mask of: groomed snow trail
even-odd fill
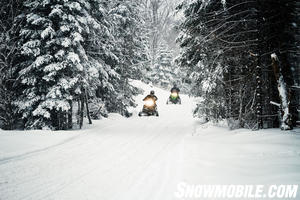
[[[156,89],[156,93],[159,99],[158,106],[160,117],[137,117],[137,112],[141,109],[142,103],[134,112],[134,117],[127,119],[116,115],[111,115],[110,119],[97,122],[93,125],[61,143],[37,150],[6,158],[0,160],[0,199],[9,200],[68,199],[72,200],[79,199],[115,200],[126,199],[131,200],[138,199],[161,200],[174,199],[174,192],[181,176],[182,156],[182,143],[185,136],[193,131],[193,120],[191,114],[191,100],[186,96],[182,95],[183,106],[165,105],[169,92]],[[151,88],[146,88],[145,93],[149,92]],[[136,98],[141,100],[143,96]]]
[[[277,129],[271,129],[254,132],[249,130],[242,129],[230,131],[225,127],[216,126],[209,123],[201,124],[192,117],[191,111],[195,101],[187,96],[182,95],[182,105],[165,105],[169,92],[155,88],[158,100],[159,117],[137,117],[137,113],[141,110],[144,94],[137,97],[138,108],[132,110],[135,116],[127,119],[112,113],[109,118],[98,121],[94,121],[94,125],[87,125],[83,130],[71,131],[0,131],[0,200],[172,200],[181,200],[174,195],[178,190],[177,185],[183,182],[189,184],[266,184],[300,184],[300,129],[287,132],[283,132]],[[137,81],[132,84],[144,89],[148,94],[153,88]],[[300,194],[296,199],[300,199]]]

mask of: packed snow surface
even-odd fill
[[[247,130],[238,130],[230,131],[225,127],[201,123],[192,117],[191,111],[194,105],[194,100],[185,95],[181,95],[183,105],[165,105],[170,91],[154,88],[137,81],[133,81],[134,85],[144,89],[146,95],[153,88],[158,98],[158,105],[159,117],[138,117],[137,113],[141,110],[143,94],[137,97],[138,107],[133,110],[134,116],[130,118],[124,118],[116,114],[111,114],[108,119],[97,121],[92,125],[87,125],[83,130],[54,132],[48,131],[0,131],[0,200],[7,200],[94,200],[163,200],[176,199],[174,194],[177,190],[177,185],[182,182],[193,184],[300,184],[300,135],[299,130],[284,132],[274,129],[254,132]]]

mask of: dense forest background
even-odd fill
[[[282,129],[287,130],[295,126],[299,117],[297,111],[299,104],[299,79],[300,75],[299,54],[299,10],[300,2],[291,0],[276,0],[250,1],[222,0],[198,1],[185,1],[177,8],[184,11],[186,19],[181,25],[182,31],[179,41],[183,50],[178,60],[180,66],[185,67],[192,80],[192,93],[203,97],[203,100],[195,111],[196,116],[204,116],[209,120],[217,121],[221,119],[227,119],[231,128],[243,127],[253,129],[277,127],[279,123]]]
[[[81,128],[85,116],[92,124],[92,120],[106,117],[109,112],[117,112],[127,117],[131,116],[128,107],[136,105],[132,97],[140,92],[129,83],[132,78],[162,87],[167,88],[176,83],[186,92],[194,96],[202,96],[201,100],[194,112],[195,116],[202,117],[210,121],[226,120],[231,128],[243,127],[253,129],[275,127],[279,126],[283,129],[290,129],[297,125],[298,115],[300,79],[299,41],[300,3],[295,0],[238,1],[234,0],[191,0],[183,1],[161,0],[116,0],[112,1],[96,0],[4,0],[0,2],[0,128],[5,129],[40,129],[47,128],[58,130]]]

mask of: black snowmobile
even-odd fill
[[[141,116],[159,116],[157,109],[157,105],[156,104],[157,98],[154,94],[154,91],[151,91],[150,95],[147,95],[143,100],[145,103],[142,110],[138,115]]]
[[[171,95],[169,97],[167,101],[167,104],[181,104],[181,98],[179,96],[179,91],[180,93],[179,87],[178,89],[175,85],[171,90]]]

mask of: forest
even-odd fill
[[[194,111],[194,116],[215,122],[226,120],[230,129],[243,128],[254,130],[277,127],[288,131],[299,124],[300,96],[300,46],[299,42],[300,32],[300,2],[296,0],[187,0],[183,1],[161,0],[116,0],[112,1],[100,0],[1,0],[0,5],[0,128],[8,130],[19,129],[41,129],[62,130],[82,128],[85,116],[91,124],[93,120],[107,117],[108,113],[119,113],[126,117],[131,117],[130,107],[137,106],[134,97],[141,92],[131,84],[129,80],[139,80],[165,89],[176,83],[181,87],[183,92],[200,99]]]
[[[241,127],[256,129],[277,127],[279,123],[282,129],[290,129],[296,125],[298,117],[299,93],[299,2],[290,0],[278,1],[267,0],[261,1],[223,1],[193,1],[187,4],[183,3],[178,7],[184,10],[186,19],[182,26],[182,33],[179,39],[180,45],[184,50],[179,59],[179,65],[185,67],[192,78],[192,90],[194,94],[203,96],[204,100],[203,105],[198,107],[196,114],[204,115],[210,120],[228,119],[231,128]]]

